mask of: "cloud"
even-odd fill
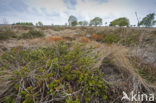
[[[1,0],[0,3],[0,10],[1,14],[4,13],[11,12],[9,13],[14,12],[26,12],[28,9],[28,5],[22,0]]]
[[[63,0],[63,1],[68,9],[75,9],[76,3],[77,5],[77,0]]]
[[[99,4],[109,2],[109,0],[91,0],[98,3]]]
[[[92,1],[99,4],[108,2],[110,0],[90,0],[92,3]],[[83,0],[81,1],[86,2],[88,0]]]
[[[136,24],[137,20],[136,19],[135,12],[137,12],[140,19],[142,18],[149,13],[153,13],[152,12],[156,13],[156,5],[155,7],[156,1],[154,0],[126,0],[0,0],[0,18],[5,17],[11,22],[22,21],[27,21],[37,23],[35,22],[41,21],[45,24],[63,24],[67,22],[69,16],[72,15],[76,16],[79,20],[85,20],[89,21],[95,17],[100,17],[102,18],[104,22],[109,22],[113,20],[114,19],[121,17],[126,17],[130,19],[131,24]]]

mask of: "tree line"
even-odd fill
[[[72,15],[71,15],[68,20],[69,26],[78,26],[76,25],[85,26],[99,26],[103,25],[103,21],[102,18],[98,17],[96,17],[91,20],[89,21],[91,22],[85,21],[87,20],[82,21],[78,21],[76,17]],[[154,13],[151,13],[147,15],[139,22],[138,22],[137,26],[140,27],[140,26],[147,27],[151,27],[155,25],[156,24],[155,15]],[[109,26],[120,26],[120,27],[124,26],[128,27],[130,26],[130,22],[128,18],[124,17],[120,17],[122,18],[118,18],[110,22]],[[104,23],[107,24],[107,23],[108,22]]]
[[[78,20],[75,16],[71,15],[70,17],[69,15],[68,21],[68,25],[67,23],[64,25],[68,26],[66,25],[73,26],[99,26],[103,25],[103,19],[99,17],[96,17],[90,20],[90,22],[86,21],[87,20],[79,21]],[[143,27],[151,27],[155,25],[156,24],[155,15],[154,13],[151,13],[147,15],[140,21],[138,21],[137,26],[140,27],[140,26]],[[122,18],[118,18],[110,22],[109,26],[117,26],[124,27],[122,26],[128,27],[130,26],[130,22],[128,18],[124,17],[120,17]],[[19,22],[13,25],[26,25],[33,26],[33,23],[29,22],[30,23],[24,22]],[[43,24],[40,20],[37,24],[36,22],[36,26],[43,26]],[[107,24],[107,22],[104,23]]]

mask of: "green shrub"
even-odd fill
[[[9,52],[5,53],[0,57],[0,61],[1,69],[9,69],[13,70],[13,75],[11,79],[11,83],[15,85],[11,87],[15,89],[7,92],[15,93],[12,95],[8,95],[4,97],[8,98],[9,97],[12,101],[18,97],[19,101],[26,103],[41,102],[51,102],[74,103],[86,103],[90,102],[94,98],[99,98],[97,99],[103,101],[108,97],[106,96],[107,86],[105,82],[104,82],[102,78],[104,74],[100,70],[99,68],[93,68],[96,62],[95,60],[96,54],[95,56],[91,55],[92,49],[82,50],[80,46],[74,46],[74,48],[69,47],[69,45],[62,42],[55,46],[48,48],[43,48],[32,50],[12,50]],[[7,98],[0,101],[6,102]]]
[[[119,35],[115,35],[112,34],[108,35],[107,35],[101,40],[106,43],[111,43],[109,44],[114,43],[115,43],[119,42],[120,38]]]
[[[16,38],[16,33],[12,31],[2,31],[4,32],[0,32],[0,40],[4,40],[12,38]]]
[[[44,35],[44,33],[40,31],[32,30],[31,29],[28,33],[24,33],[18,38],[32,38],[43,37]]]

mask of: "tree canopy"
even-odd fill
[[[155,18],[154,19],[155,14],[153,13],[149,13],[151,14],[146,15],[146,18],[145,16],[139,24],[139,27],[141,25],[147,27],[151,27],[156,24],[156,20],[154,20]]]
[[[102,25],[103,21],[102,22],[102,18],[98,17],[95,17],[95,18],[91,20],[89,25],[91,26],[94,25],[95,26]]]
[[[43,23],[39,21],[40,22],[36,23],[36,26],[43,26]]]
[[[16,25],[22,25],[33,26],[33,23],[29,22],[17,22]]]
[[[88,22],[86,21],[79,21],[78,25],[79,24],[81,26],[87,26],[88,24]]]
[[[115,25],[122,26],[129,26],[130,22],[129,24],[129,19],[125,17],[121,17],[123,18],[119,18],[114,20],[110,23],[110,26],[117,26]]]
[[[77,18],[76,17],[71,15],[68,20],[69,25],[72,26],[76,26],[77,24]]]

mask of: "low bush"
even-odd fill
[[[107,97],[106,93],[107,91],[107,85],[102,78],[104,73],[99,71],[99,68],[93,68],[95,64],[95,59],[96,55],[90,55],[93,49],[82,50],[79,45],[72,48],[66,43],[62,42],[50,48],[43,48],[31,50],[12,50],[3,54],[0,58],[1,69],[12,69],[13,73],[12,77],[9,79],[11,84],[11,89],[7,90],[1,97],[0,101],[5,102],[11,102],[34,103],[48,103],[52,102],[67,103],[88,103],[93,100],[104,101]]]
[[[12,38],[16,38],[16,33],[12,31],[1,31],[0,34],[0,40],[4,40]]]
[[[126,46],[130,46],[137,45],[139,42],[140,41],[136,39],[138,38],[132,35],[127,35],[124,39],[123,37],[121,43]]]
[[[22,35],[18,38],[27,38],[25,39],[32,38],[43,37],[45,34],[41,31],[31,30],[27,33],[20,34]]]
[[[119,35],[115,35],[112,34],[108,35],[107,35],[101,40],[106,43],[111,43],[109,44],[113,43],[116,43],[120,41],[120,39]]]

